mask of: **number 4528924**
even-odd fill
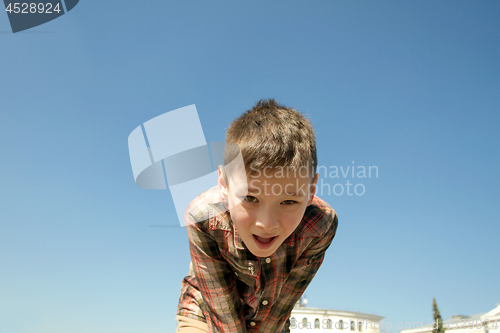
[[[27,13],[25,14],[33,13],[31,14],[38,13],[43,13],[50,14],[55,12],[59,13],[61,10],[58,2],[55,7],[50,3],[42,4],[44,3],[13,3],[15,4],[9,3],[5,10],[9,13]]]

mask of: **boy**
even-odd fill
[[[244,163],[244,172],[237,172],[236,167],[228,172],[228,165],[236,153],[227,148],[224,154],[226,168],[219,167],[218,186],[201,194],[189,205],[185,216],[190,245],[191,261],[189,273],[183,280],[177,314],[178,333],[213,332],[257,332],[274,333],[289,332],[289,317],[292,310],[321,265],[326,251],[335,236],[338,222],[336,212],[326,203],[314,195],[318,178],[316,171],[317,160],[314,133],[310,122],[297,111],[278,104],[273,99],[260,101],[250,110],[231,123],[226,135],[226,143],[239,146]]]

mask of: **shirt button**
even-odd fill
[[[266,263],[269,263],[267,264],[271,263],[271,257],[270,259],[269,257],[265,259]]]
[[[267,300],[263,300],[265,301],[262,301],[263,306],[264,305],[268,305],[269,302]]]
[[[256,326],[256,324],[253,320],[252,322],[250,322],[251,327],[252,326]]]

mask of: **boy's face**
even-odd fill
[[[258,257],[266,257],[272,255],[288,236],[297,228],[303,217],[306,207],[312,202],[318,177],[317,173],[312,181],[310,176],[302,177],[299,172],[288,172],[275,168],[268,168],[257,173],[257,175],[234,174],[227,178],[229,183],[229,188],[220,169],[219,172],[219,187],[223,195],[227,195],[229,202],[231,218],[241,238],[251,253]]]

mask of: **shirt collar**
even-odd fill
[[[295,244],[295,235],[296,231],[295,231],[282,243],[290,246],[294,246]]]
[[[234,243],[236,248],[240,250],[244,250],[245,248],[245,246],[239,234],[233,224],[234,236]]]
[[[244,250],[246,248],[239,234],[234,226],[232,219],[231,219],[229,210],[223,211],[225,212],[220,212],[215,216],[211,222],[211,226],[213,230],[222,230],[229,231],[233,233],[233,238],[235,247],[240,250]]]

